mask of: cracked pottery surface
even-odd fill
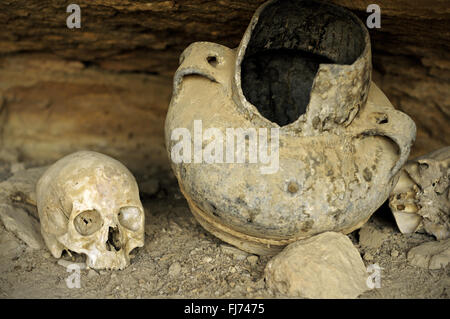
[[[180,65],[174,77],[174,89],[165,124],[166,147],[169,153],[176,142],[170,138],[175,128],[187,128],[193,137],[194,120],[202,120],[202,129],[217,128],[225,137],[226,128],[279,128],[279,170],[272,174],[261,174],[262,164],[238,163],[171,163],[182,192],[186,198],[193,214],[203,227],[221,239],[249,252],[260,254],[274,254],[291,242],[327,231],[348,233],[362,226],[375,211],[388,197],[398,178],[397,174],[407,159],[416,133],[415,124],[407,115],[396,110],[382,92],[371,80],[371,50],[369,34],[364,25],[350,12],[334,5],[309,1],[268,1],[256,11],[238,48],[231,49],[215,43],[197,42],[190,45],[180,57]],[[296,86],[297,77],[284,78],[275,68],[284,66],[282,60],[286,61],[290,74],[305,74],[304,86]],[[258,63],[267,70],[256,76]],[[283,105],[291,105],[290,112],[282,110]],[[267,87],[274,92],[267,94]],[[288,86],[290,91],[282,91]],[[287,95],[291,100],[283,100]]]
[[[124,165],[110,157],[99,153],[87,151],[80,151],[64,157],[51,166],[42,176],[39,180],[36,188],[37,204],[41,227],[41,233],[48,248],[55,258],[60,258],[63,250],[70,250],[87,256],[86,263],[88,267],[99,269],[122,269],[130,264],[130,253],[133,249],[144,245],[144,210],[140,200],[138,186],[134,177]]]

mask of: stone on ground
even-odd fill
[[[445,240],[428,242],[413,248],[409,251],[407,256],[408,260],[412,265],[417,266],[422,268],[433,269],[440,269],[445,267],[449,264],[450,260],[450,239]]]
[[[36,201],[35,186],[37,181],[46,169],[45,167],[21,170],[5,181],[0,183],[0,219],[5,229],[33,249],[40,249],[44,247],[43,239],[40,233],[40,225],[36,207],[35,206]]]
[[[0,204],[0,219],[6,229],[12,233],[28,245],[31,249],[42,249],[44,245],[43,239],[40,233],[40,227],[39,222],[29,215],[24,209],[1,203]]]
[[[366,268],[357,249],[353,245],[349,238],[343,234],[331,232],[326,232],[319,235],[292,243],[270,261],[265,270],[265,276],[268,287],[277,290],[282,293],[293,297],[316,298],[355,298],[368,289],[366,282],[367,278]]]
[[[359,241],[360,245],[364,248],[379,248],[383,243],[389,236],[389,234],[385,233],[378,229],[373,225],[368,223],[366,223],[359,231]]]
[[[179,275],[182,269],[182,268],[179,262],[175,262],[170,266],[168,271],[168,275],[172,277],[175,277]]]
[[[249,255],[248,253],[239,249],[238,248],[223,244],[220,246],[223,253],[230,255],[232,255],[235,259],[240,261],[246,259]]]
[[[14,258],[20,255],[23,251],[25,247],[14,235],[8,232],[1,226],[0,227],[0,259],[7,258]]]

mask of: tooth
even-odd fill
[[[405,234],[410,233],[414,233],[419,227],[422,221],[422,217],[419,215],[414,213],[404,212],[400,212],[398,211],[393,213],[395,219],[398,227],[401,232]]]

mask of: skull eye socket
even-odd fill
[[[76,216],[74,220],[74,226],[78,233],[84,236],[88,236],[93,234],[101,228],[103,224],[102,218],[99,212],[95,210],[89,210],[83,212]]]
[[[140,228],[141,224],[141,212],[139,208],[129,206],[131,207],[122,207],[119,212],[118,215],[118,219],[121,225],[126,228],[133,231],[137,231]]]

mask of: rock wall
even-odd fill
[[[89,148],[117,157],[136,172],[145,173],[154,166],[167,164],[163,135],[164,120],[172,89],[171,78],[178,64],[178,56],[189,43],[196,41],[212,41],[231,47],[237,46],[254,10],[264,1],[256,0],[243,1],[231,0],[130,1],[120,0],[74,0],[82,9],[82,28],[69,30],[66,26],[66,1],[56,0],[2,0],[0,7],[0,148],[17,152],[20,159],[34,162],[47,163],[75,150]],[[373,77],[396,107],[411,115],[418,127],[417,141],[411,156],[419,155],[440,147],[450,144],[450,8],[447,0],[436,0],[431,3],[426,0],[388,0],[376,2],[381,6],[381,28],[370,30],[372,39],[374,72]],[[374,0],[334,0],[333,2],[347,7],[365,21],[368,15],[366,8]]]

